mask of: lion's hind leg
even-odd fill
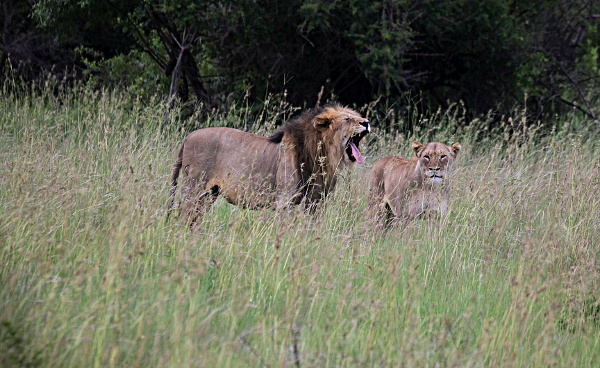
[[[201,223],[204,216],[214,204],[218,196],[218,187],[213,190],[212,187],[210,191],[199,191],[193,195],[185,198],[180,209],[180,216],[184,217],[185,221],[190,227],[192,229],[196,227]]]
[[[182,201],[179,207],[179,217],[184,219],[185,222],[192,228],[196,227],[201,222],[204,215],[212,206],[215,202],[220,192],[220,188],[216,185],[211,188],[206,188],[206,180],[199,180],[193,177],[188,176],[182,191]]]

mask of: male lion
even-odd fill
[[[443,216],[447,212],[449,195],[448,178],[452,164],[461,148],[460,143],[455,143],[450,147],[438,142],[432,142],[425,145],[415,141],[412,146],[416,156],[410,159],[397,156],[384,157],[375,164],[371,170],[369,179],[371,187],[370,196],[371,208],[375,209],[377,219],[385,218],[388,224],[403,218],[406,222],[432,211],[438,211]]]
[[[269,138],[229,128],[219,127],[196,130],[185,138],[179,150],[173,172],[170,209],[172,208],[179,174],[183,173],[183,202],[179,211],[192,220],[200,214],[201,208],[213,202],[220,193],[231,204],[254,209],[264,207],[280,208],[298,204],[304,199],[308,204],[316,202],[333,189],[336,183],[336,172],[340,169],[353,166],[354,162],[362,163],[364,159],[358,148],[361,140],[370,130],[369,122],[353,110],[337,105],[309,109],[295,119],[287,122]]]

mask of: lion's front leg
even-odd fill
[[[276,210],[283,209],[290,209],[294,206],[299,204],[303,198],[299,189],[299,185],[285,184],[287,185],[278,186],[277,195],[276,193],[274,206]]]
[[[296,165],[294,154],[291,149],[282,147],[280,153],[280,159],[277,170],[276,179],[275,209],[289,208],[300,203],[302,199],[301,186],[301,178]]]

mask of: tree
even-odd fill
[[[258,102],[271,92],[287,91],[288,100],[297,105],[314,104],[321,89],[325,99],[334,95],[343,103],[363,104],[380,97],[400,101],[406,93],[418,93],[422,98],[422,110],[462,100],[472,114],[484,114],[491,110],[507,112],[517,103],[526,103],[539,113],[552,112],[551,106],[569,106],[595,119],[600,66],[598,58],[600,3],[593,0],[306,0],[207,0],[201,3],[190,0],[41,0],[35,4],[35,18],[43,26],[87,52],[79,63],[111,83],[127,80],[122,74],[111,80],[115,65],[142,63],[144,68],[120,68],[122,72],[137,70],[155,76],[164,86],[163,94],[186,101],[194,100],[208,107],[217,106],[237,95],[245,95]]]
[[[138,0],[116,1],[42,0],[36,4],[35,15],[41,25],[57,29],[65,35],[72,35],[82,28],[120,30],[126,34],[125,39],[135,40],[131,47],[144,52],[169,76],[180,66],[182,87],[179,93],[187,101],[187,85],[191,86],[198,100],[211,104],[212,99],[202,81],[209,80],[214,94],[224,96],[253,89],[255,98],[261,99],[268,90],[279,92],[288,87],[290,99],[297,104],[316,99],[318,91],[324,86],[326,96],[335,93],[349,102],[367,102],[376,94],[385,94],[391,91],[407,90],[410,77],[402,68],[402,53],[409,48],[411,33],[405,11],[408,0],[390,0],[375,3],[365,0],[323,1],[305,0],[278,0],[264,1],[244,0],[226,1],[208,0],[199,5],[191,0]],[[174,79],[171,90],[178,89]],[[82,39],[82,43],[89,44],[89,40]]]
[[[595,119],[591,106],[595,103],[585,96],[598,87],[598,21],[594,14],[600,13],[600,3],[592,0],[486,0],[478,1],[460,0],[454,1],[433,0],[423,3],[423,16],[411,25],[416,35],[415,42],[416,47],[406,55],[415,57],[407,64],[409,68],[420,68],[424,74],[423,80],[415,86],[432,105],[445,105],[449,102],[463,100],[471,112],[485,113],[490,110],[509,111],[515,103],[524,103],[526,94],[539,116],[544,107],[557,101],[577,108]]]
[[[600,86],[600,65],[598,57],[598,46],[600,42],[599,22],[600,18],[600,3],[592,0],[575,0],[571,1],[551,1],[539,3],[532,3],[522,9],[523,3],[514,6],[519,13],[524,25],[524,33],[530,36],[526,49],[529,53],[522,59],[521,67],[517,72],[519,86],[534,98],[538,112],[547,104],[556,101],[577,109],[594,119],[598,119],[593,107],[598,101],[597,91]]]

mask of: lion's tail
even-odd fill
[[[175,196],[177,188],[178,178],[180,174],[182,166],[183,151],[184,147],[185,141],[182,143],[177,155],[175,163],[173,167],[174,168],[171,180],[170,199],[167,214],[167,219],[168,219],[173,208],[175,199]]]

